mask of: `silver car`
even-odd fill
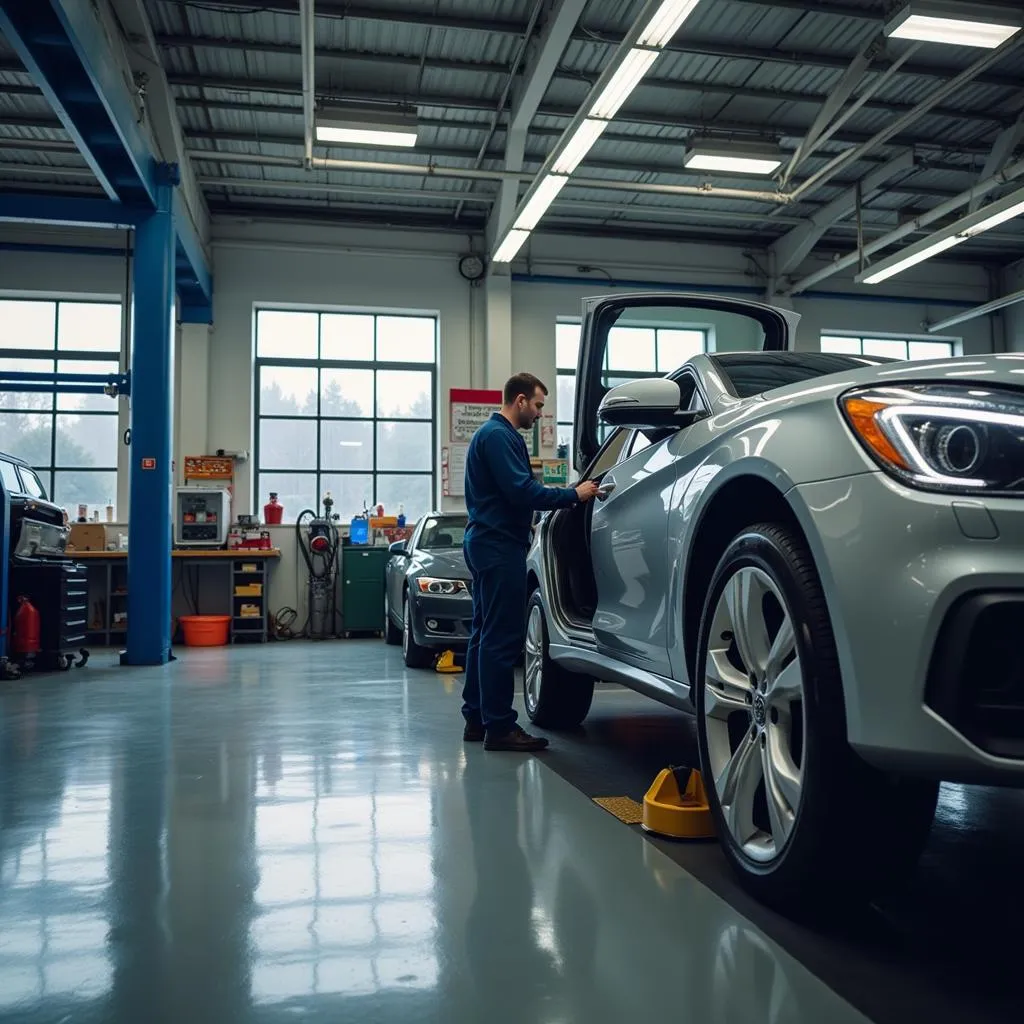
[[[541,728],[575,727],[589,712],[596,679],[619,683],[696,717],[700,760],[723,849],[750,891],[785,912],[872,898],[912,870],[930,829],[940,780],[1024,785],[1024,651],[1016,635],[1024,613],[1024,356],[997,355],[915,363],[791,350],[797,317],[789,311],[735,298],[669,293],[585,299],[575,405],[574,464],[581,477],[600,481],[604,500],[544,515],[531,548],[524,696],[528,715]],[[616,384],[612,352],[638,326],[631,342],[698,327],[707,333],[709,347],[669,375]]]

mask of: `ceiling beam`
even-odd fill
[[[588,0],[550,0],[545,5],[540,37],[531,44],[522,78],[514,94],[512,109],[505,132],[504,165],[508,171],[521,171],[524,164],[529,129],[558,70],[559,63]],[[519,184],[507,179],[501,184],[498,202],[491,212],[487,230],[487,241],[490,246],[511,220],[518,202]]]
[[[763,138],[766,133],[796,139],[802,138],[807,129],[807,123],[783,122],[763,123],[737,122],[716,118],[708,120],[674,115],[660,111],[642,111],[629,104],[619,114],[615,120],[626,123],[680,128],[695,131],[715,131]],[[391,102],[427,108],[431,107],[492,112],[494,105],[490,100],[449,94],[383,95],[378,91],[365,90],[318,88],[318,97],[332,105],[366,102]],[[297,81],[262,80],[171,72],[167,76],[173,85],[184,88],[213,89],[245,94],[258,93],[301,96],[301,83]],[[893,145],[937,149],[947,152],[952,149],[964,154],[988,155],[989,146],[965,146],[938,139],[933,135],[908,136],[899,134],[888,141]],[[576,107],[545,104],[538,111],[538,116],[572,119],[577,111]],[[843,131],[832,135],[832,141],[849,145],[858,145],[873,138],[865,133]]]
[[[914,152],[908,149],[869,174],[860,182],[850,187],[835,199],[821,207],[801,226],[793,229],[774,242],[771,247],[775,257],[774,273],[776,277],[785,276],[798,267],[832,226],[855,209],[859,187],[862,202],[895,175],[911,171],[915,168]]]
[[[1022,111],[1015,122],[1004,129],[997,137],[978,177],[979,181],[990,177],[1004,168],[1010,160],[1019,145],[1024,138],[1024,111]],[[982,201],[981,197],[975,197],[969,205],[969,212],[974,212],[979,209]]]
[[[677,77],[661,77],[653,73],[645,77],[640,87],[677,91],[684,89],[713,95],[764,100],[771,102],[829,106],[835,102],[834,96],[846,83],[845,77],[828,93],[811,93],[704,82],[698,79],[681,79]],[[500,63],[472,62],[440,57],[429,57],[346,49],[317,47],[317,63],[333,59],[351,63],[365,63],[491,75],[507,75],[507,67]],[[196,48],[266,53],[301,58],[301,46],[287,43],[181,35],[163,35],[156,38],[163,49]],[[937,106],[931,113],[936,116],[1007,124],[1012,119],[987,107],[979,110]],[[549,73],[548,81],[557,80],[591,86],[597,75],[585,76],[572,68],[559,66],[555,57],[556,65]],[[870,98],[861,104],[864,109],[899,114],[912,110],[914,105]]]

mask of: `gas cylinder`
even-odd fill
[[[11,644],[13,655],[28,655],[38,653],[40,649],[41,622],[39,612],[26,596],[20,595],[18,599],[18,608],[13,618]]]

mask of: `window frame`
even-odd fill
[[[117,373],[123,372],[125,366],[124,337],[126,309],[121,297],[92,295],[23,293],[6,290],[0,293],[0,304],[7,302],[52,305],[54,309],[52,348],[16,348],[0,347],[0,360],[11,360],[49,362],[52,368],[38,371],[42,373],[60,373],[60,362],[115,363]],[[117,399],[110,399],[110,409],[66,409],[59,406],[60,391],[54,391],[33,393],[49,395],[51,404],[48,409],[33,409],[15,406],[0,409],[0,416],[31,415],[48,418],[49,422],[49,459],[46,465],[30,465],[45,493],[43,500],[61,506],[56,494],[56,479],[59,474],[114,474],[113,492],[110,498],[116,509],[118,504],[120,430],[116,431],[112,463],[108,465],[81,465],[58,463],[57,456],[59,417],[109,417],[120,426],[120,407]],[[62,308],[68,306],[91,306],[115,306],[119,312],[119,342],[116,350],[60,348]],[[14,451],[7,453],[17,458],[21,457],[20,453]],[[30,494],[22,480],[23,494]],[[30,392],[9,392],[16,395]],[[92,507],[102,507],[97,502]]]
[[[925,361],[929,359],[956,358],[962,355],[962,339],[948,337],[922,336],[899,334],[889,334],[882,332],[857,332],[822,330],[819,335],[819,352],[830,354],[845,354],[865,356],[864,345],[867,341],[880,341],[904,345],[904,361]],[[928,357],[918,360],[912,360],[910,356],[910,346],[915,343],[922,343],[943,345],[948,347],[949,355]],[[843,352],[823,347],[824,341],[830,338],[841,339],[857,343],[857,352]],[[873,357],[873,353],[867,353],[868,357]]]
[[[346,309],[333,307],[315,308],[275,304],[255,306],[253,313],[253,466],[254,507],[258,507],[262,476],[288,474],[311,477],[315,480],[315,499],[318,510],[323,492],[322,478],[327,477],[371,477],[375,497],[379,478],[419,476],[430,479],[430,500],[421,521],[437,509],[438,481],[438,438],[440,321],[438,313],[389,310]],[[259,317],[261,313],[280,313],[313,314],[317,316],[317,358],[259,357]],[[314,416],[261,412],[261,371],[263,367],[309,369],[317,374],[317,406]],[[297,419],[315,424],[316,468],[262,467],[260,446],[261,424],[265,421],[293,421]],[[378,342],[378,321],[381,317],[432,320],[434,325],[434,352],[432,362],[383,361],[377,358]],[[431,433],[429,471],[410,469],[387,470],[379,468],[378,443],[378,427],[380,423],[429,424]],[[381,417],[378,413],[378,374],[382,371],[430,373],[431,417]],[[373,391],[371,415],[362,417],[322,415],[322,372],[326,370],[359,370],[373,372]],[[322,467],[322,424],[331,422],[370,424],[373,448],[371,467],[352,470],[327,470]],[[366,360],[353,359],[339,360],[322,358],[323,317],[340,315],[373,317],[373,358]],[[344,517],[349,511],[338,509]]]
[[[696,323],[681,326],[677,324],[663,325],[656,321],[646,322],[636,321],[615,326],[653,330],[655,335],[654,342],[655,368],[658,364],[658,336],[660,331],[671,331],[688,330],[701,333],[704,339],[702,352],[706,353],[714,351],[714,336],[713,325]],[[559,379],[565,377],[576,379],[578,372],[579,342],[577,348],[577,365],[573,369],[558,366],[557,347],[555,360],[556,374],[556,449],[561,442],[559,438],[560,428],[567,428],[571,436],[574,432],[574,408],[568,411],[569,419],[565,419],[560,405],[557,401]],[[605,383],[609,376],[623,377],[629,375],[629,380],[674,377],[686,364],[665,371],[627,370],[610,370],[607,365],[609,358],[609,348],[606,347],[602,379]],[[582,333],[582,320],[560,317],[555,322],[556,334],[559,326],[572,326]],[[567,457],[573,458],[571,449]]]

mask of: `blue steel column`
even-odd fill
[[[170,659],[172,506],[173,477],[171,461],[172,443],[173,343],[175,304],[175,230],[173,213],[174,191],[179,181],[177,165],[163,165],[158,168],[157,210],[139,224],[136,230],[133,301],[129,540],[128,559],[128,622],[127,649],[121,660],[127,665],[161,665]]]

